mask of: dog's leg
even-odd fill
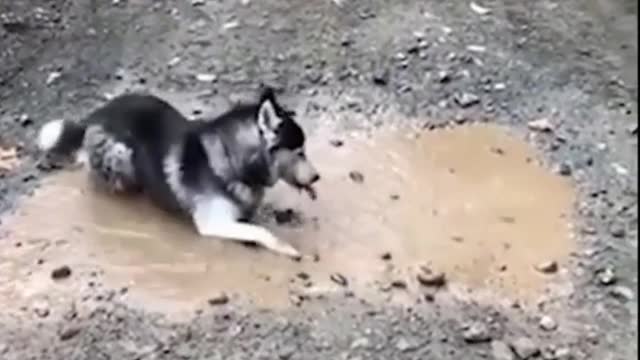
[[[221,197],[198,201],[192,215],[196,228],[201,236],[214,236],[227,240],[247,242],[254,242],[277,253],[294,258],[300,258],[300,253],[289,244],[279,239],[266,229],[253,224],[238,222],[238,210],[232,202]]]

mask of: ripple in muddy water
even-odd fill
[[[289,303],[291,290],[313,293],[341,288],[329,278],[335,273],[342,274],[356,294],[372,291],[395,280],[406,280],[410,289],[418,288],[411,272],[423,263],[445,272],[451,282],[521,299],[538,295],[550,277],[535,271],[534,265],[551,260],[562,264],[572,249],[570,226],[573,192],[568,180],[552,174],[537,164],[536,156],[526,144],[510,136],[502,128],[482,125],[435,131],[409,137],[408,131],[387,131],[367,136],[341,138],[343,144],[330,140],[329,131],[320,131],[311,137],[308,152],[322,173],[322,180],[318,187],[319,199],[314,202],[284,186],[278,186],[268,195],[269,204],[278,209],[292,208],[302,213],[301,225],[279,226],[271,219],[269,227],[307,254],[317,254],[320,260],[297,263],[262,250],[199,238],[190,227],[149,206],[145,200],[117,198],[92,191],[82,173],[69,172],[51,177],[4,226],[13,241],[25,243],[22,247],[3,246],[0,256],[4,267],[0,278],[4,295],[17,299],[47,291],[52,287],[47,265],[67,264],[82,274],[97,268],[104,270],[105,282],[111,286],[128,286],[132,297],[145,303],[166,301],[170,304],[202,304],[210,296],[220,291],[239,294],[262,306],[282,306]],[[83,288],[83,277],[74,275],[67,283],[52,286],[73,289]],[[45,259],[44,265],[35,265],[38,258]],[[381,259],[386,252],[391,259]]]

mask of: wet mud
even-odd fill
[[[262,307],[290,306],[292,294],[332,294],[345,292],[385,294],[395,287],[410,295],[422,291],[415,275],[422,266],[446,274],[449,285],[488,290],[505,297],[525,301],[539,296],[548,282],[560,276],[535,270],[539,264],[551,261],[562,265],[574,247],[571,231],[573,188],[567,179],[543,169],[530,147],[498,126],[476,125],[419,133],[408,129],[378,130],[370,134],[358,133],[333,140],[330,130],[318,129],[311,138],[307,151],[324,176],[318,187],[319,199],[315,202],[281,184],[270,192],[259,221],[310,256],[302,262],[295,262],[260,249],[198,236],[189,224],[156,209],[141,197],[119,197],[99,192],[90,185],[82,171],[65,171],[49,178],[16,214],[6,220],[4,230],[14,246],[2,248],[0,276],[2,303],[9,304],[45,296],[50,298],[91,286],[100,286],[94,278],[99,277],[111,288],[126,287],[131,301],[168,311],[192,308],[223,292],[246,299]],[[51,270],[64,264],[73,269],[73,275],[53,286]]]

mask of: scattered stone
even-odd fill
[[[350,348],[354,350],[357,349],[365,349],[370,347],[370,343],[369,339],[365,337],[362,337],[355,340],[351,343]]]
[[[571,165],[565,162],[562,162],[564,163],[559,164],[556,170],[557,173],[562,176],[571,176],[573,172]]]
[[[637,135],[638,131],[638,123],[634,123],[628,130],[631,135]]]
[[[60,72],[55,71],[48,74],[46,81],[46,85],[48,86],[54,83],[57,79],[61,77],[62,73]]]
[[[212,83],[216,81],[217,79],[217,75],[208,73],[201,73],[196,75],[196,80],[202,82]]]
[[[479,103],[480,102],[480,98],[476,95],[472,93],[468,92],[458,93],[454,98],[455,101],[460,107],[465,108],[470,107]]]
[[[606,267],[596,273],[597,279],[599,284],[602,285],[606,286],[614,284],[617,280],[617,277],[614,270],[610,267]]]
[[[634,293],[632,289],[625,286],[615,286],[609,292],[611,296],[617,299],[624,301],[630,301],[634,299]]]
[[[210,298],[207,301],[209,305],[214,306],[218,306],[227,304],[230,300],[229,296],[226,293],[222,292]]]
[[[570,349],[566,347],[562,347],[562,348],[555,349],[554,353],[553,354],[553,359],[556,360],[570,360],[574,359],[574,357]]]
[[[493,85],[493,89],[497,91],[501,91],[506,89],[506,84],[504,83],[497,83]]]
[[[496,340],[491,342],[491,349],[493,360],[514,360],[514,355],[512,351],[508,345],[505,342]]]
[[[548,331],[552,331],[556,330],[558,326],[554,319],[549,316],[545,315],[540,319],[539,324],[540,328],[543,330]]]
[[[613,237],[618,238],[624,238],[626,235],[626,230],[624,225],[620,222],[613,222],[610,226],[610,233]]]
[[[361,172],[357,171],[352,171],[350,172],[349,173],[349,178],[354,182],[360,184],[364,182],[364,176]]]
[[[526,337],[520,337],[511,342],[511,347],[513,351],[518,357],[520,359],[524,360],[529,359],[535,356],[539,353],[539,348],[530,338]]]
[[[542,273],[549,274],[556,273],[558,270],[558,265],[556,261],[546,261],[536,265],[535,268],[538,271]]]
[[[475,52],[483,53],[486,52],[486,47],[482,45],[469,45],[466,47],[468,51]]]
[[[341,140],[337,139],[330,140],[330,145],[334,147],[342,147],[344,144],[345,143]]]
[[[484,323],[479,322],[475,322],[467,327],[462,334],[464,340],[468,343],[479,343],[491,341],[491,337],[489,329]]]
[[[81,329],[77,327],[71,327],[61,331],[59,335],[59,339],[62,341],[66,341],[71,339],[78,335],[81,331]]]
[[[346,277],[341,274],[337,273],[335,273],[330,275],[330,279],[335,283],[341,286],[347,286],[348,284]]]
[[[59,267],[52,270],[51,274],[51,278],[55,280],[60,280],[68,278],[71,274],[72,272],[70,267],[66,265],[64,265]]]
[[[388,69],[382,69],[375,71],[372,77],[372,80],[374,84],[380,86],[384,86],[388,84],[390,75]]]
[[[205,0],[191,0],[191,5],[194,6],[201,6],[205,4]]]
[[[392,259],[392,254],[390,252],[386,252],[384,253],[379,257],[383,260],[386,261],[388,261]]]
[[[438,72],[437,77],[438,82],[443,83],[449,83],[452,78],[451,73],[445,70],[442,70]]]
[[[446,285],[446,276],[444,272],[435,272],[428,267],[422,266],[419,272],[416,276],[416,278],[421,285],[429,287],[441,287]]]
[[[400,199],[400,196],[397,194],[391,194],[390,197],[391,200],[396,201]]]
[[[393,280],[390,284],[391,287],[397,289],[407,289],[408,286],[406,281],[402,280]]]
[[[539,119],[528,122],[528,128],[531,130],[543,132],[549,132],[553,130],[553,128],[554,128],[549,119],[545,118],[540,118],[542,119]]]
[[[181,58],[179,57],[173,57],[167,64],[168,67],[175,67],[177,65],[181,62]]]
[[[33,306],[33,310],[36,315],[41,318],[45,318],[46,317],[50,314],[50,310],[48,306],[45,302],[38,302]]]
[[[470,5],[471,10],[477,14],[480,15],[486,15],[490,13],[491,11],[489,8],[485,7],[479,5],[474,2],[471,2]]]
[[[403,337],[400,337],[397,341],[395,345],[395,346],[397,350],[404,353],[414,351],[418,348],[418,344],[407,339]]]
[[[310,275],[308,273],[304,272],[300,272],[295,275],[301,280],[308,280],[310,279]]]

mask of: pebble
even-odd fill
[[[442,70],[438,72],[437,77],[438,82],[443,83],[448,83],[451,79],[452,78],[451,73],[445,70]]]
[[[191,5],[194,6],[201,6],[205,4],[205,0],[191,0]]]
[[[330,140],[330,145],[334,147],[342,147],[344,144],[345,143],[341,140],[337,139]]]
[[[606,286],[614,284],[617,280],[617,277],[614,270],[611,267],[607,267],[597,272],[597,279],[599,284],[602,285]]]
[[[563,176],[571,176],[573,172],[571,165],[565,162],[563,162],[557,166],[556,172],[560,175]]]
[[[573,354],[569,348],[563,347],[564,348],[559,348],[554,351],[553,355],[553,359],[556,360],[570,360],[574,358]]]
[[[71,339],[78,335],[81,331],[81,329],[77,327],[71,327],[61,331],[59,335],[59,339],[62,341],[66,341]]]
[[[472,93],[468,92],[458,93],[454,98],[455,101],[460,107],[465,108],[470,107],[479,103],[480,102],[480,98],[476,95]]]
[[[397,341],[395,345],[396,349],[399,351],[404,353],[413,351],[417,349],[419,345],[403,337],[402,337],[397,340]]]
[[[52,270],[51,274],[51,278],[55,280],[60,280],[68,278],[71,274],[72,272],[70,267],[66,265],[64,265],[59,267]]]
[[[511,347],[516,355],[517,355],[519,359],[525,360],[531,358],[539,353],[539,348],[534,341],[527,337],[520,337],[511,342]]]
[[[360,184],[364,182],[364,176],[361,172],[357,171],[352,171],[350,172],[349,173],[349,178],[354,182]]]
[[[556,330],[558,326],[555,320],[549,316],[544,315],[541,319],[540,318],[539,325],[542,330],[548,331],[552,331]]]
[[[441,287],[446,285],[446,274],[443,272],[436,272],[424,266],[420,268],[420,272],[416,276],[416,278],[421,285],[431,287]]]
[[[546,261],[536,265],[535,268],[538,271],[542,273],[549,274],[556,273],[558,270],[558,266],[557,262],[553,261]]]
[[[47,304],[43,302],[39,302],[35,304],[34,303],[33,310],[34,312],[38,317],[43,318],[47,317],[50,313],[50,312],[49,308]]]
[[[626,235],[626,230],[624,224],[623,224],[619,222],[615,222],[610,225],[610,233],[613,237],[618,238],[624,238]]]
[[[545,118],[540,118],[542,119],[539,119],[528,122],[528,128],[531,130],[543,132],[548,132],[552,131],[554,127],[553,126],[549,119]]]
[[[347,286],[348,284],[346,277],[341,274],[337,273],[333,273],[335,274],[330,275],[330,279],[335,283],[341,286]]]
[[[205,73],[201,73],[196,75],[196,80],[202,82],[207,82],[211,83],[216,81],[217,80],[217,76],[214,74]]]
[[[491,349],[493,360],[514,360],[514,354],[510,348],[505,342],[496,340],[491,342]]]
[[[368,348],[370,347],[370,343],[369,339],[365,337],[361,337],[353,341],[350,346],[352,350],[353,349]]]
[[[386,69],[381,69],[376,71],[375,71],[372,77],[372,80],[374,84],[380,86],[384,86],[388,84],[389,78],[389,71]]]
[[[57,79],[61,77],[62,73],[58,72],[50,72],[46,80],[46,85],[50,85],[54,83]]]
[[[383,260],[386,261],[388,261],[392,259],[392,254],[390,252],[386,252],[384,253],[379,257]]]
[[[634,293],[632,289],[628,287],[624,286],[615,286],[609,292],[611,296],[617,299],[624,301],[630,301],[634,299]]]
[[[229,296],[225,293],[223,292],[221,293],[216,295],[212,297],[207,300],[208,304],[212,306],[218,306],[227,304],[230,300]]]
[[[462,334],[463,338],[466,342],[471,343],[478,343],[487,342],[491,340],[491,336],[488,327],[483,323],[477,322],[473,322]]]

